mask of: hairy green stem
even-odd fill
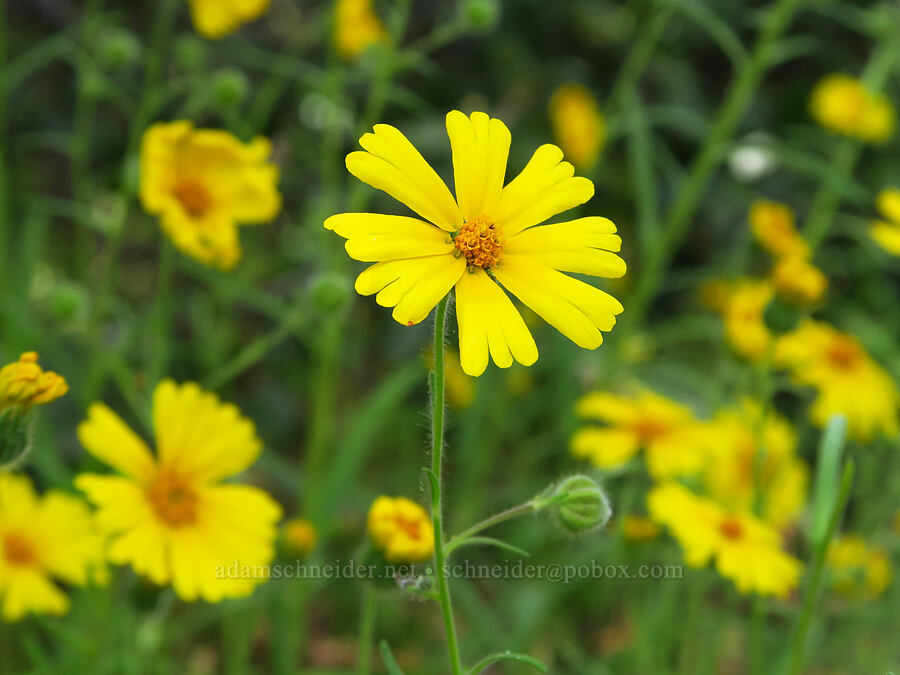
[[[502,511],[487,518],[473,525],[457,535],[451,538],[445,549],[445,554],[448,558],[451,553],[465,543],[468,539],[474,535],[498,524],[536,510],[536,503],[534,499],[529,501]]]
[[[434,534],[434,577],[436,581],[438,598],[444,622],[451,668],[453,675],[461,675],[462,667],[448,579],[444,573],[447,554],[444,549],[442,502],[442,465],[444,441],[445,384],[444,377],[444,358],[445,324],[449,296],[445,296],[436,308],[434,338],[434,366],[431,393],[432,433],[432,454],[431,469],[432,475],[431,512]]]
[[[761,80],[771,65],[776,44],[796,12],[800,0],[777,0],[769,10],[765,23],[746,65],[735,76],[703,145],[695,157],[688,176],[668,214],[662,233],[644,261],[634,295],[628,305],[628,321],[631,326],[639,325],[662,283],[666,270],[686,237],[712,176],[725,157],[729,142],[743,117]]]

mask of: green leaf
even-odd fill
[[[493,546],[499,548],[507,550],[523,557],[530,557],[530,553],[523,549],[498,539],[490,537],[470,537],[460,541],[454,546],[454,542],[450,542],[447,548],[447,552],[466,546],[481,545]]]
[[[379,645],[379,649],[385,666],[389,675],[404,675],[403,671],[399,667],[394,657],[388,644],[385,640],[382,640]]]
[[[829,419],[822,436],[819,449],[814,490],[814,507],[811,534],[812,541],[818,545],[826,535],[826,531],[838,496],[840,463],[847,430],[846,418],[836,414]]]
[[[513,652],[507,651],[486,656],[466,672],[466,675],[477,675],[493,664],[500,661],[512,661],[529,665],[543,673],[547,673],[548,669],[544,664],[530,656]]]

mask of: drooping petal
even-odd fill
[[[461,366],[466,374],[477,377],[483,373],[487,365],[489,353],[496,365],[503,368],[511,366],[514,359],[523,365],[530,366],[537,360],[538,352],[532,336],[519,313],[501,287],[492,280],[483,269],[475,269],[474,273],[464,273],[456,284],[456,310],[459,333]]]
[[[80,441],[86,450],[96,458],[126,475],[141,480],[147,478],[155,469],[155,463],[152,455],[146,444],[123,422],[121,418],[106,406],[98,403],[91,406],[88,411],[88,419],[79,425],[77,433]]]
[[[447,231],[455,231],[460,220],[458,207],[446,185],[407,138],[397,129],[389,125],[381,124],[374,126],[374,132],[363,135],[359,142],[365,150],[352,152],[346,157],[346,165],[351,174],[360,180],[391,195],[430,222]]]
[[[455,249],[448,233],[422,220],[410,217],[365,213],[345,213],[329,217],[323,225],[328,229],[347,239],[346,250],[352,258],[365,262],[377,262],[450,253]]]
[[[362,295],[376,294],[376,302],[383,307],[394,307],[393,318],[403,325],[414,325],[425,319],[430,312],[449,291],[465,271],[465,259],[446,254],[379,262],[364,270],[357,278],[355,288]]]
[[[538,148],[522,172],[503,189],[493,220],[500,226],[504,234],[509,237],[528,227],[541,223],[553,216],[566,211],[589,200],[595,194],[592,181],[582,177],[574,177],[574,168],[570,163],[563,161],[563,151],[555,145],[546,144]]]
[[[212,482],[239,473],[255,461],[263,447],[251,421],[243,417],[236,406],[222,402],[213,394],[190,382],[180,385],[166,379],[158,385],[154,393],[153,418],[161,465],[177,472],[181,477]]]
[[[610,295],[596,288],[522,256],[504,255],[501,263],[493,268],[494,275],[507,289],[564,335],[581,347],[595,350],[602,342],[602,331],[610,331],[615,323],[615,317],[623,311],[621,303]]]
[[[512,134],[501,120],[491,118],[483,112],[474,112],[470,117],[455,109],[446,116],[446,125],[451,144],[456,194],[461,215],[466,221],[490,213],[495,209],[502,192]]]
[[[586,274],[603,277],[617,278],[625,275],[626,265],[623,259],[615,253],[621,249],[621,238],[615,234],[617,227],[609,220],[602,217],[586,217],[571,221],[529,228],[509,238],[504,245],[505,254],[525,256],[560,271]]]

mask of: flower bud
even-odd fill
[[[243,72],[235,69],[228,68],[220,70],[213,74],[211,85],[212,98],[220,107],[232,107],[244,100],[249,90],[249,82]]]
[[[340,311],[345,306],[351,295],[351,287],[347,278],[343,275],[332,272],[325,272],[316,276],[312,281],[310,288],[310,296],[315,308],[326,315]]]
[[[560,524],[571,533],[579,533],[602,528],[607,524],[612,514],[611,505],[604,491],[592,478],[584,475],[575,475],[561,481],[536,498],[534,503],[536,510],[548,507],[552,507]]]
[[[192,35],[187,35],[177,40],[174,46],[175,61],[185,70],[196,70],[202,68],[206,61],[207,53],[207,46],[203,41]]]
[[[496,0],[465,0],[462,5],[462,15],[466,23],[473,28],[480,31],[486,31],[491,29],[495,26],[499,19],[501,10],[500,3]]]
[[[133,65],[140,57],[142,49],[141,44],[135,35],[129,31],[118,28],[113,28],[105,31],[100,37],[98,48],[98,54],[101,61],[107,66],[112,69],[126,68]]]

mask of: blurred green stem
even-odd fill
[[[449,656],[453,675],[461,675],[462,668],[448,579],[444,572],[446,557],[444,546],[442,503],[442,462],[444,442],[445,383],[444,378],[444,358],[445,324],[449,294],[437,306],[435,317],[434,344],[434,367],[431,392],[432,434],[432,452],[431,473],[432,479],[431,502],[431,512],[434,534],[434,576],[437,586],[438,599],[444,621]]]
[[[704,143],[696,155],[684,185],[680,186],[677,197],[668,214],[662,233],[643,261],[635,292],[628,305],[627,318],[630,327],[639,325],[658,291],[669,265],[686,237],[712,176],[725,157],[730,140],[743,117],[762,78],[771,65],[776,45],[795,13],[801,0],[777,0],[769,9],[762,31],[745,66],[736,74],[712,125]]]
[[[9,261],[8,248],[10,244],[9,225],[11,210],[9,199],[10,192],[7,184],[6,161],[6,145],[8,134],[7,103],[7,77],[6,73],[7,57],[6,0],[0,0],[0,287],[4,287],[3,278],[8,268]]]
[[[164,377],[168,370],[169,360],[169,349],[171,326],[171,298],[174,273],[174,250],[172,245],[165,236],[160,241],[160,255],[158,267],[157,287],[152,314],[152,344],[150,345],[151,355],[147,371],[147,381],[150,386],[154,386]]]
[[[369,583],[364,583],[360,621],[360,633],[356,675],[369,675],[372,671],[372,654],[374,649],[375,627],[377,612],[377,598],[374,586]]]
[[[863,144],[859,140],[847,138],[842,140],[832,156],[828,172],[815,195],[802,231],[813,251],[821,244],[827,234],[843,196],[842,187],[855,168],[863,149]],[[862,73],[862,79],[866,89],[873,93],[879,93],[884,87],[895,66],[900,51],[896,39],[896,32],[882,38]]]

